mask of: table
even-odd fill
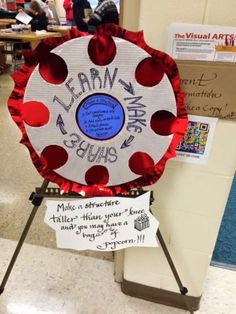
[[[32,32],[5,32],[0,30],[0,41],[10,41],[17,40],[25,42],[30,42],[31,44],[31,48],[34,49],[35,49],[40,42],[42,40],[48,38],[56,37],[60,37],[64,36],[60,33],[58,32],[44,32],[40,33]]]
[[[70,31],[71,27],[71,26],[54,25],[53,25],[48,25],[47,29],[49,30],[47,31],[54,32],[58,32],[62,34],[63,36],[65,35]]]
[[[0,19],[0,28],[5,27],[12,24],[16,24],[16,20],[15,19],[11,19],[3,18],[5,19]]]

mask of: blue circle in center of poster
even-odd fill
[[[124,111],[121,105],[118,100],[111,96],[106,94],[94,94],[89,96],[82,101],[78,107],[76,114],[76,121],[81,131],[87,136],[93,139],[98,140],[106,140],[112,138],[118,134],[124,125],[125,117]]]

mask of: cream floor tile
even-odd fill
[[[0,297],[0,314],[107,314],[111,313],[120,314],[141,314],[145,313],[152,314],[156,313],[165,314],[182,314],[187,312],[183,310],[168,307],[127,296],[121,292],[120,285],[114,282],[113,271],[113,263],[109,261],[73,254],[72,253],[24,244],[8,282],[3,293]],[[1,249],[0,258],[0,278],[2,278],[16,244],[15,241],[0,239],[0,245]]]
[[[141,314],[145,313],[152,314],[183,314],[188,312],[186,311],[145,301],[125,295],[121,292],[120,285],[114,282],[113,271],[113,263],[108,261],[75,254],[68,252],[35,246],[28,244],[24,244],[21,251],[14,268],[3,293],[0,297],[0,314],[111,314]],[[210,267],[207,279],[205,285],[200,309],[196,314],[236,314],[236,272],[218,268]],[[0,277],[1,281],[17,242],[0,238],[0,245],[1,249],[0,258]]]
[[[196,314],[236,314],[236,271],[233,271],[211,266],[208,273],[204,287],[204,291],[201,304],[200,310]]]

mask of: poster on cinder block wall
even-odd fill
[[[168,32],[167,45],[166,50],[174,59],[183,60],[215,61],[228,62],[236,62],[236,29],[235,27],[198,24],[176,23],[172,23],[169,27]]]
[[[235,81],[236,69],[235,65],[236,59],[236,27],[176,23],[169,25],[167,43],[167,51],[176,61],[180,73],[182,90],[186,93],[185,103],[188,114],[212,117],[229,120],[236,120],[235,97],[235,93],[236,85]]]

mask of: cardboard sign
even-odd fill
[[[236,66],[232,63],[193,61],[176,60],[180,75],[182,88],[186,94],[185,104],[188,113],[191,114],[203,116],[216,117],[223,119],[236,120],[236,105],[235,101],[236,91],[236,83],[235,79],[236,75]]]
[[[122,249],[135,246],[146,247],[157,247],[156,233],[159,223],[152,215],[149,210],[150,191],[136,198],[118,197],[105,197],[89,198],[77,200],[61,201],[60,202],[49,200],[46,203],[47,209],[44,222],[56,231],[57,245],[60,248],[64,248],[80,250],[84,250],[88,249],[100,251],[109,251]]]

